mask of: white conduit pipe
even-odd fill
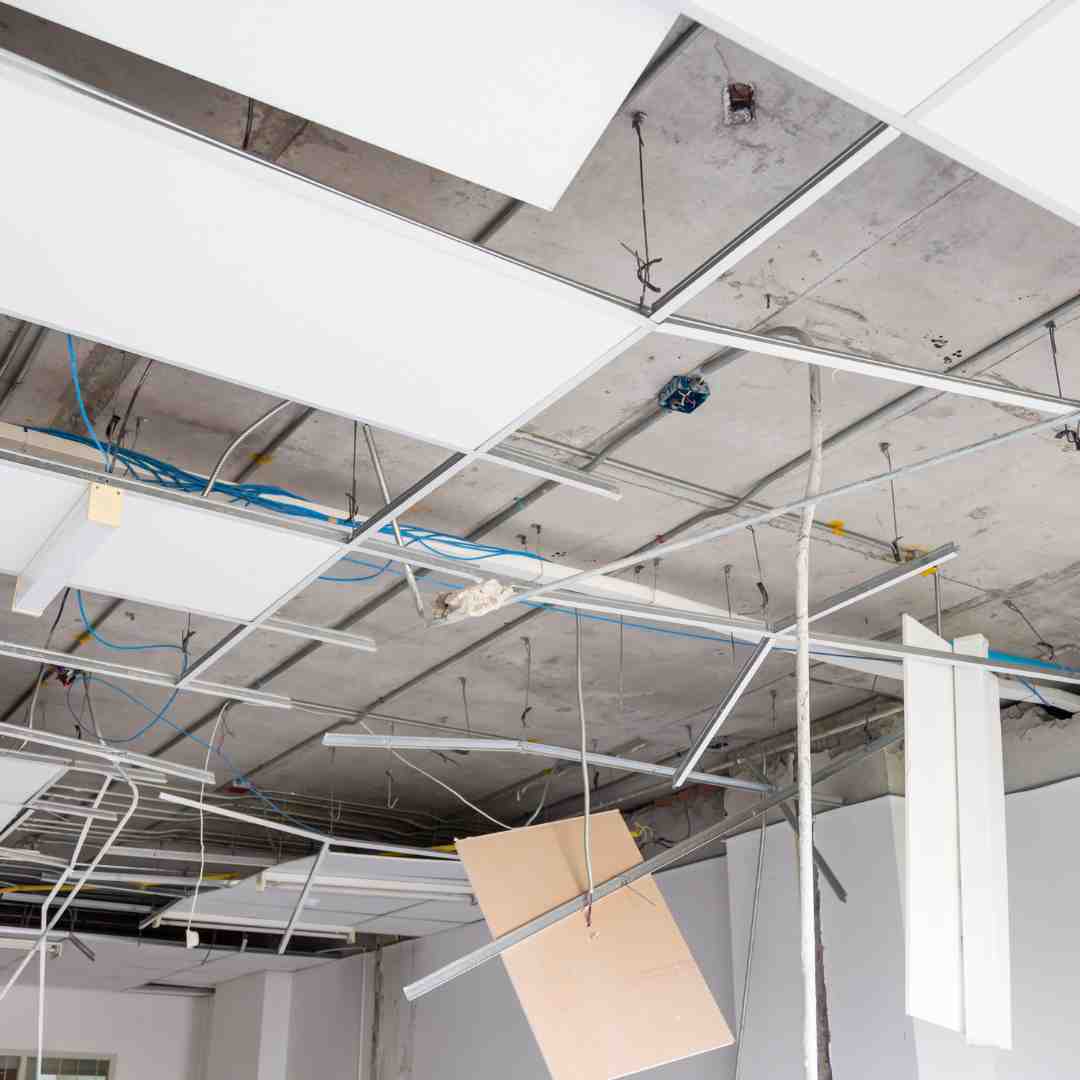
[[[809,611],[809,558],[815,506],[812,500],[821,488],[823,429],[820,368],[814,365],[809,372],[810,404],[810,458],[804,505],[798,539],[796,565],[796,609],[797,631],[796,673],[797,681],[797,750],[799,797],[798,812],[798,858],[803,996],[803,1039],[804,1073],[806,1080],[818,1080],[818,1042],[816,952],[814,889],[810,674]]]
[[[39,949],[44,948],[48,932],[54,928],[111,847],[136,811],[139,803],[139,789],[135,783],[124,777],[122,781],[130,787],[132,794],[131,802],[124,815],[114,828],[92,861],[83,872],[67,897],[49,923],[45,931],[37,938],[34,946],[19,963],[0,993],[0,1001],[2,1001]],[[62,879],[58,884],[64,884]]]
[[[67,866],[42,904],[40,917],[41,939],[47,938],[48,929],[47,922],[48,908],[74,869],[89,832],[93,817],[86,816]],[[42,945],[37,950],[39,958],[38,1011],[37,1024],[37,1063],[36,1068],[37,1080],[41,1080],[44,1049],[45,989],[47,945]],[[92,809],[98,809],[112,781],[106,777],[92,805]]]

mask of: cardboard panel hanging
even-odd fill
[[[598,1080],[622,1076],[731,1044],[733,1037],[654,880],[650,875],[594,904],[591,929],[581,911],[508,951],[502,959],[554,1080]],[[491,932],[497,937],[587,890],[581,819],[573,819],[457,841],[457,848]],[[591,817],[593,877],[598,883],[640,862],[641,857],[618,811]]]
[[[603,364],[609,351],[644,323],[637,314],[486,252],[85,94],[7,53],[0,58],[0,84],[11,143],[35,148],[8,161],[0,220],[0,311],[133,352],[457,449],[474,449],[511,430]],[[72,168],[77,161],[93,161],[94,168]]]
[[[175,7],[116,0],[92,5],[70,0],[24,0],[19,7],[269,104],[546,209],[553,208],[672,23],[674,15],[644,0],[549,0],[526,9],[509,9],[498,0],[472,0],[466,9],[434,0],[412,0],[407,4],[335,4],[325,0],[247,0],[226,4],[195,0]]]

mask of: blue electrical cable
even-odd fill
[[[83,400],[78,373],[77,360],[72,334],[67,334],[66,337],[72,383],[77,404],[81,417],[86,428],[89,433],[93,443],[101,453],[107,468],[109,464],[109,457],[97,436],[94,428],[90,420]]]
[[[1017,681],[1018,681],[1030,691],[1048,708],[1054,708],[1040,692],[1035,686],[1023,679],[1018,677]]]

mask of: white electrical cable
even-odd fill
[[[803,1048],[805,1080],[818,1080],[818,1036],[813,842],[812,765],[809,630],[809,555],[815,508],[814,497],[820,491],[822,472],[823,426],[821,395],[821,368],[812,365],[809,374],[810,426],[810,455],[806,491],[806,504],[803,508],[798,539],[796,565],[796,604],[797,638],[796,672],[797,684],[796,711],[797,729],[799,882],[803,997]]]
[[[391,753],[393,757],[407,767],[419,773],[447,791],[468,807],[492,823],[505,830],[509,830],[513,827],[495,818],[468,800],[465,796],[449,785],[406,758],[392,748]],[[374,734],[371,728],[363,721],[359,721],[360,725],[370,734]]]
[[[583,781],[583,813],[584,853],[588,885],[588,901],[585,910],[586,926],[591,927],[594,880],[591,853],[591,824],[590,820],[591,800],[587,755],[587,736],[583,689],[581,623],[580,612],[575,609],[576,643],[576,683],[581,734],[581,765]]]
[[[192,928],[199,896],[200,889],[205,869],[205,836],[204,832],[205,816],[204,809],[205,783],[201,783],[199,798],[199,846],[200,854],[198,875],[186,929],[185,938],[186,948],[194,948],[198,943],[198,935]],[[234,702],[228,701],[220,709],[208,741],[204,763],[204,770],[208,770],[211,753],[220,727],[227,712]]]

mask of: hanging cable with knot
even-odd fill
[[[1052,363],[1054,371],[1059,398],[1064,398],[1062,382],[1060,372],[1056,335],[1056,323],[1052,319],[1045,324],[1047,329]],[[1054,435],[1056,439],[1063,439],[1072,446],[1074,450],[1080,451],[1080,421],[1074,429],[1066,425]]]
[[[639,110],[632,114],[632,127],[637,137],[639,164],[639,180],[644,256],[637,250],[624,243],[620,245],[635,258],[636,266],[636,276],[642,288],[638,306],[644,309],[646,292],[661,293],[660,288],[651,281],[651,267],[663,261],[661,257],[652,258],[650,254],[646,204],[644,160],[644,141],[642,131],[642,123],[647,114]]]

